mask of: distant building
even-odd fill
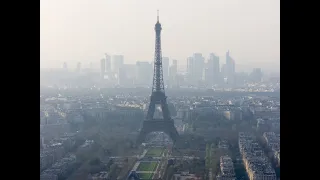
[[[162,62],[163,74],[163,78],[165,86],[168,85],[169,75],[169,58],[167,57],[162,57]]]
[[[120,67],[117,74],[118,74],[118,85],[123,86],[125,86],[127,83],[127,78],[126,69],[124,67]]]
[[[178,64],[177,60],[173,59],[175,60],[172,60],[172,66],[173,66],[177,67],[178,65]]]
[[[204,77],[203,79],[204,64],[205,66],[204,58],[201,53],[194,53],[193,56],[188,58],[187,61],[187,70],[189,83],[192,85],[198,85],[199,82],[203,81]]]
[[[207,85],[211,86],[213,83],[212,82],[213,72],[212,74],[212,69],[208,68],[205,68],[204,70],[204,74],[203,77],[204,75],[204,80]]]
[[[109,73],[111,70],[111,60],[110,56],[106,53],[105,54],[105,62],[106,60],[105,65],[105,71]]]
[[[153,71],[152,67],[153,67],[151,63],[144,61],[139,61],[137,62],[136,63],[136,71],[135,82],[134,84],[138,86],[150,86],[152,85]]]
[[[68,70],[68,67],[66,62],[64,62],[63,65],[63,70],[66,71]]]
[[[228,52],[226,54],[226,76],[228,85],[229,85],[233,86],[235,83],[235,63],[234,59],[230,56],[229,49]]]
[[[208,76],[206,81],[211,85],[218,84],[220,83],[220,70],[219,57],[212,53],[209,56],[208,63],[207,61],[207,66],[209,73],[208,71]]]
[[[130,87],[134,84],[136,72],[136,65],[134,64],[124,64],[122,69],[123,69],[124,72],[125,70],[126,78],[126,86],[130,86]]]
[[[172,87],[173,86],[177,87],[177,69],[178,71],[177,67],[178,68],[177,60],[173,60],[172,63],[172,64],[169,69],[169,85]]]
[[[197,83],[198,83],[198,82],[203,80],[203,74],[205,62],[204,64],[204,58],[201,53],[194,53],[193,55],[193,59],[195,62],[194,61],[195,70],[194,75],[196,79]]]
[[[222,79],[226,78],[227,74],[226,64],[222,64],[221,69],[221,73]]]
[[[114,55],[112,61],[112,65],[111,63],[112,67],[112,71],[116,73],[119,71],[119,68],[122,68],[124,64],[124,56],[122,55]]]
[[[77,63],[76,72],[80,72],[81,70],[81,63],[79,62]]]
[[[193,84],[195,83],[195,79],[194,74],[195,74],[194,61],[193,57],[188,57],[187,60],[187,76],[188,76],[187,78],[189,83],[190,84],[188,85]]]
[[[105,59],[101,59],[100,62],[100,70],[101,76],[103,79],[106,71],[106,60]]]
[[[263,77],[262,73],[261,68],[254,68],[251,74],[250,73],[250,78],[252,82],[256,82],[257,83],[262,81],[262,75]]]
[[[219,84],[221,80],[220,67],[219,57],[213,54],[211,54],[210,59],[214,60],[213,61],[213,83],[215,84]]]

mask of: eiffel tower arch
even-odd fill
[[[152,91],[150,101],[146,118],[143,122],[143,124],[136,143],[140,144],[144,141],[146,137],[149,133],[154,132],[160,131],[166,133],[171,138],[174,143],[179,139],[179,135],[174,125],[174,122],[170,115],[170,114],[165,93],[163,78],[162,60],[161,45],[161,32],[162,28],[159,22],[159,13],[157,17],[157,22],[155,25],[156,38],[155,45],[154,68],[153,81]],[[155,119],[154,116],[156,105],[160,105],[162,110],[163,119]]]

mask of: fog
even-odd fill
[[[280,50],[280,0],[244,0],[240,1],[234,0],[201,0],[197,1],[187,0],[177,0],[173,1],[165,0],[158,1],[152,0],[56,0],[41,0],[40,12],[41,16],[40,20],[41,54],[40,62],[42,67],[62,67],[62,62],[67,62],[69,66],[76,67],[76,62],[81,62],[83,67],[89,67],[89,62],[99,67],[99,61],[107,52],[111,55],[118,54],[124,55],[124,63],[133,64],[137,61],[152,61],[154,56],[154,44],[155,38],[154,27],[157,9],[160,11],[160,21],[162,25],[162,44],[163,56],[178,60],[178,67],[185,67],[187,63],[187,58],[196,52],[202,53],[206,60],[210,52],[220,56],[220,64],[225,63],[225,54],[228,50],[238,66],[251,68],[258,67],[272,69],[279,72]]]

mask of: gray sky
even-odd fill
[[[158,8],[160,12],[160,21],[163,27],[162,36],[162,48],[163,56],[167,56],[173,59],[177,59],[179,64],[186,64],[186,58],[196,52],[201,52],[206,57],[212,52],[220,56],[221,64],[225,62],[225,53],[229,48],[231,56],[235,59],[237,64],[250,64],[254,66],[265,64],[274,65],[278,70],[280,59],[280,0],[275,0],[40,0],[40,19],[40,61],[41,67],[61,67],[63,62],[67,62],[70,68],[75,68],[77,62],[82,62],[84,66],[90,62],[99,62],[105,53],[114,54],[124,54],[126,63],[132,63],[139,61],[153,60],[155,35],[154,28]]]

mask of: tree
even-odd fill
[[[89,164],[92,165],[100,165],[101,163],[100,159],[97,157],[93,158],[92,160],[90,160]]]

